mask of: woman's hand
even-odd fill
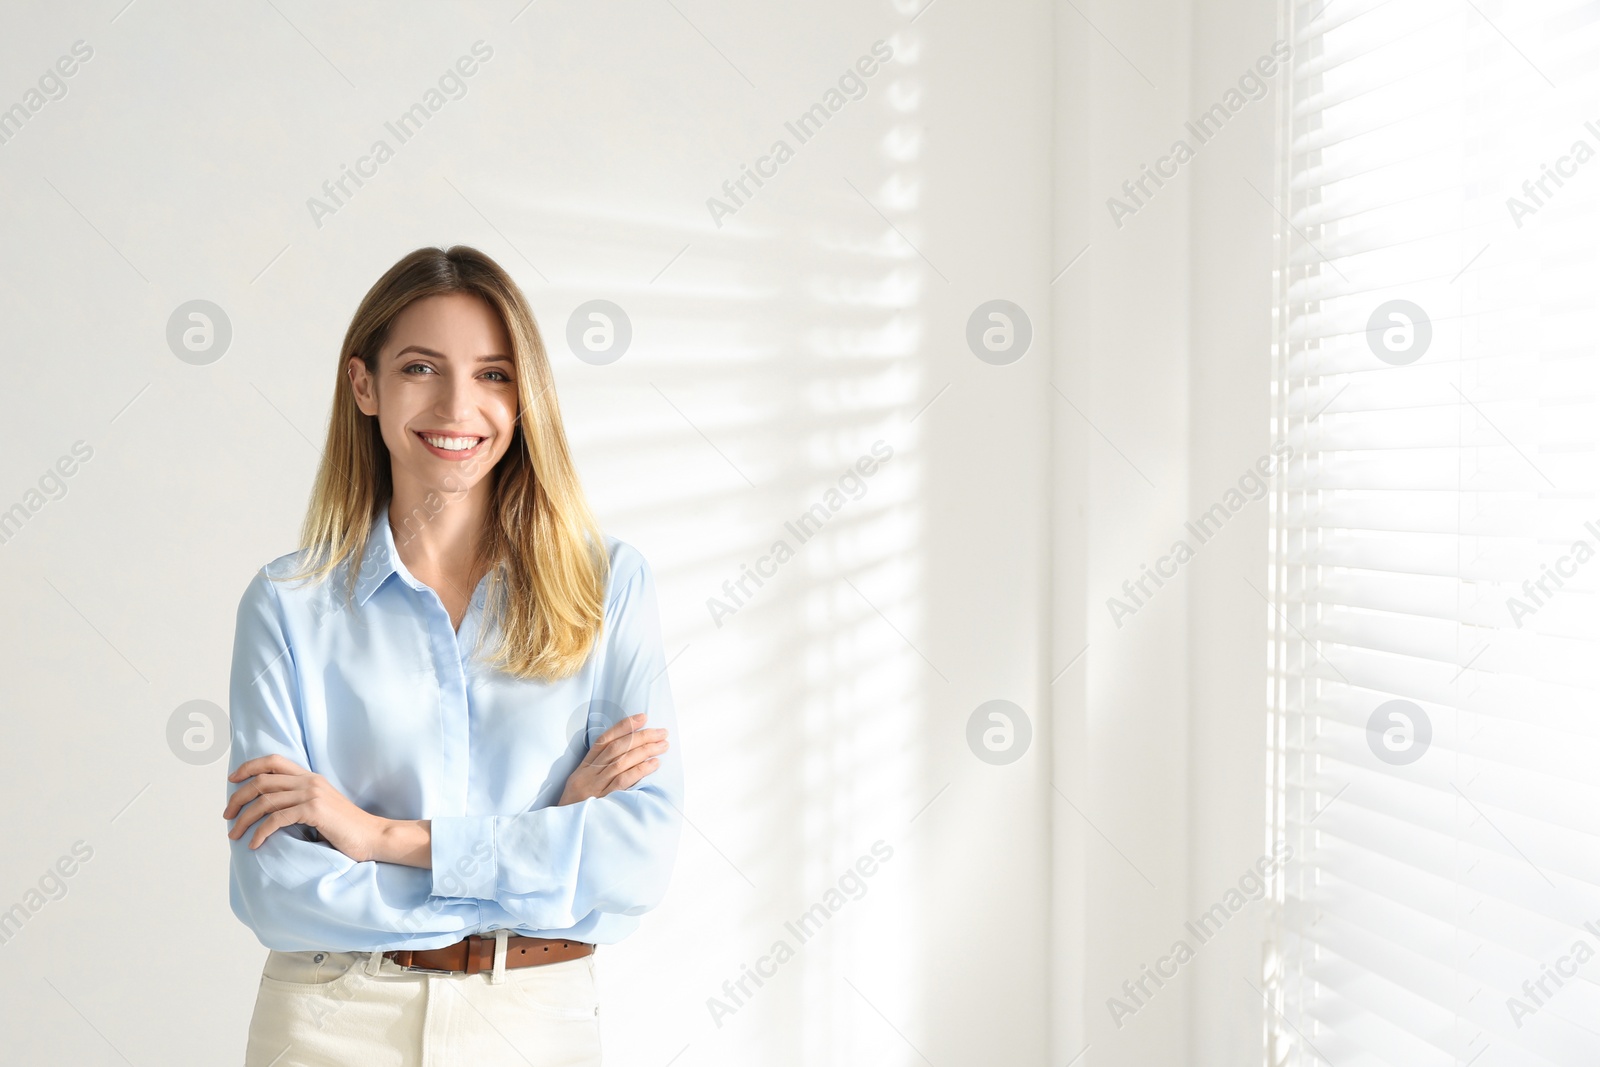
[[[259,821],[249,847],[255,850],[276,830],[287,825],[302,824],[315,828],[331,846],[357,862],[375,858],[374,852],[389,820],[370,814],[345,797],[322,776],[308,771],[285,757],[275,754],[245,761],[229,777],[229,782],[254,777],[233,793],[222,816],[226,819],[240,816],[227,835],[237,840]]]
[[[580,802],[585,799],[603,796],[614,790],[628,788],[659,767],[659,755],[668,748],[665,728],[641,728],[646,716],[642,713],[623,719],[603,733],[568,778],[557,806]]]

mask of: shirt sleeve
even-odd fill
[[[666,727],[669,745],[656,769],[630,787],[568,805],[554,805],[519,813],[431,819],[431,851],[436,893],[446,891],[442,882],[453,870],[474,870],[450,889],[457,895],[495,901],[522,924],[534,929],[568,929],[595,911],[636,915],[654,908],[665,895],[679,842],[684,792],[681,745],[666,669],[653,574],[647,562],[630,547],[612,565],[621,575],[604,615],[600,664],[591,706],[615,709],[606,726],[624,716],[645,712],[645,727]],[[487,850],[489,862],[474,866],[462,861]]]
[[[267,948],[285,951],[316,949],[339,951],[436,946],[453,942],[478,929],[480,909],[475,901],[434,895],[435,883],[449,889],[449,871],[440,876],[423,868],[378,861],[355,861],[327,844],[306,825],[296,824],[276,829],[256,850],[248,847],[256,825],[236,840],[230,838],[230,901],[233,912]],[[249,584],[238,607],[230,685],[230,733],[229,774],[246,760],[277,753],[312,771],[304,738],[295,653],[288,640],[275,585],[263,569]],[[249,780],[224,783],[228,798]],[[471,860],[481,864],[488,856],[482,852]]]

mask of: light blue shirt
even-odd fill
[[[479,582],[457,634],[439,596],[408,571],[397,554],[385,504],[374,522],[358,574],[353,609],[342,600],[348,560],[321,583],[271,581],[293,572],[299,553],[284,554],[254,575],[238,606],[230,689],[231,745],[228,774],[248,759],[278,753],[322,776],[360,808],[388,819],[431,819],[431,870],[389,862],[351,860],[303,824],[281,827],[254,851],[248,845],[259,823],[229,845],[231,910],[271,950],[433,948],[502,927],[527,935],[614,944],[665,894],[678,843],[683,799],[681,749],[664,658],[653,574],[645,558],[628,543],[606,536],[610,562],[602,632],[580,671],[555,683],[517,679],[488,664],[499,629],[480,635],[489,576]],[[643,711],[647,727],[667,727],[669,745],[658,767],[630,788],[556,807],[567,778],[599,735],[622,717]],[[245,783],[225,782],[227,796]]]

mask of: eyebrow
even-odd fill
[[[419,345],[410,345],[396,353],[396,359],[410,352],[415,352],[441,359],[449,359],[445,354]],[[513,363],[509,356],[501,354],[490,354],[477,357],[477,363],[497,362]]]

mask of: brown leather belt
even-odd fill
[[[419,972],[448,974],[461,973],[472,974],[492,972],[494,967],[495,937],[474,934],[451,945],[425,950],[388,950],[382,955],[403,967]],[[507,937],[506,968],[517,968],[581,958],[594,952],[594,944],[562,939],[552,939],[512,934]]]

